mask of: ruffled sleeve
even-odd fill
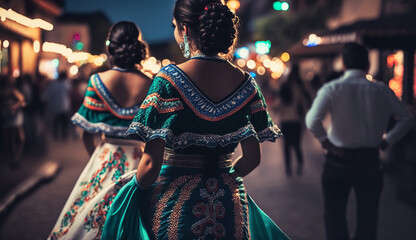
[[[91,133],[103,133],[110,136],[120,137],[124,137],[124,134],[128,127],[134,115],[129,118],[120,118],[114,115],[112,112],[106,98],[99,94],[99,91],[96,86],[99,82],[100,83],[98,74],[93,74],[90,78],[86,91],[83,103],[80,107],[77,113],[75,113],[71,120],[76,125],[80,127],[84,130]]]
[[[258,85],[256,83],[255,85],[257,92],[250,103],[250,122],[253,126],[257,136],[256,136],[259,142],[268,141],[273,141],[283,135],[280,129],[276,126],[271,118],[269,113],[267,111],[267,105],[263,95]]]
[[[174,136],[180,134],[173,126],[177,126],[179,124],[179,112],[183,110],[184,107],[177,92],[166,79],[158,75],[154,79],[146,97],[141,106],[137,114],[133,120],[125,136],[128,138],[133,138],[143,142],[147,142],[153,139],[160,138],[164,139],[168,143],[173,142]]]

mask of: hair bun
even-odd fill
[[[223,53],[225,54],[229,52],[231,46],[233,46],[237,33],[236,24],[238,20],[234,13],[225,5],[221,4],[208,4],[205,8],[203,13],[200,17],[199,27],[198,32],[198,40],[196,44],[199,50],[203,53],[207,55],[214,55],[219,53]]]
[[[117,66],[123,68],[133,68],[135,64],[140,64],[142,60],[146,59],[147,55],[147,45],[143,41],[139,40],[141,34],[136,24],[131,22],[123,21],[114,25],[111,30],[109,36],[110,43],[108,47],[108,52],[110,56],[112,63]]]

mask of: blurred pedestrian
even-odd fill
[[[87,89],[81,88],[81,80],[77,78],[76,78],[71,81],[71,86],[69,95],[70,95],[71,106],[70,115],[73,116],[78,110],[82,104],[83,103],[84,95]],[[71,135],[75,138],[79,138],[76,130],[76,125],[71,125],[70,128]]]
[[[103,232],[102,239],[249,239],[288,239],[269,217],[257,207],[245,191],[242,178],[255,169],[260,162],[260,142],[268,140],[273,141],[282,134],[274,124],[266,110],[266,104],[259,87],[251,76],[223,58],[233,47],[237,37],[237,16],[219,0],[176,0],[173,16],[174,37],[188,60],[181,64],[164,66],[155,78],[147,96],[126,134],[130,138],[146,142],[145,150],[137,170],[122,178],[124,186],[114,200],[108,213]],[[232,165],[231,156],[240,142],[243,154]],[[116,183],[114,189],[119,187]]]
[[[25,141],[25,136],[23,127],[24,121],[24,116],[22,108],[26,106],[26,102],[24,96],[17,88],[13,82],[11,78],[5,75],[0,75],[0,120],[3,134],[2,139],[4,149],[6,156],[10,155],[10,165],[13,170],[19,167],[19,160],[21,156],[23,149]]]
[[[405,107],[385,84],[367,80],[366,75],[369,68],[368,50],[363,46],[356,43],[347,43],[342,50],[342,59],[346,71],[341,77],[326,84],[320,89],[306,117],[306,124],[308,128],[321,143],[323,148],[327,150],[325,163],[322,175],[322,184],[324,203],[326,235],[328,240],[345,240],[350,239],[346,218],[346,208],[350,191],[354,190],[357,201],[357,226],[353,240],[376,240],[379,200],[383,184],[383,177],[379,154],[379,149],[384,150],[389,145],[401,138],[413,125],[412,117]],[[327,113],[331,115],[331,122],[328,134],[323,127],[322,122]],[[397,124],[383,136],[389,120],[392,115],[397,119]]]
[[[94,74],[90,78],[84,100],[78,111],[72,118],[73,123],[82,128],[82,139],[85,147],[91,157],[73,189],[48,239],[99,239],[109,206],[117,193],[102,192],[109,185],[118,181],[123,174],[137,168],[142,152],[142,145],[134,141],[123,139],[126,131],[144,99],[151,84],[151,80],[135,66],[147,58],[147,46],[142,39],[141,31],[134,22],[121,21],[112,26],[108,38],[109,44],[107,49],[112,66],[110,70]],[[103,135],[101,142],[96,143],[95,139],[96,135]]]
[[[23,74],[16,79],[16,85],[18,89],[24,96],[26,103],[25,109],[23,107],[24,119],[27,121],[24,121],[24,127],[23,127],[25,135],[26,143],[24,148],[25,152],[35,150],[36,146],[37,138],[37,121],[35,112],[34,101],[34,86],[33,81],[31,75],[27,74]]]
[[[42,95],[42,101],[46,104],[47,123],[47,127],[51,127],[52,133],[55,140],[61,139],[66,141],[68,134],[69,117],[70,105],[70,99],[69,97],[70,85],[68,81],[66,72],[62,71],[59,75],[58,79],[53,81],[47,85]]]
[[[301,145],[304,119],[305,114],[310,105],[311,97],[305,86],[304,82],[301,78],[298,64],[294,64],[288,77],[284,83],[283,82],[279,90],[279,102],[277,110],[279,114],[279,118],[281,129],[283,133],[284,145],[285,171],[287,176],[292,176],[291,149],[295,151],[297,162],[296,174],[301,175],[303,170],[303,154]]]

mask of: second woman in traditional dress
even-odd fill
[[[233,47],[237,36],[237,16],[218,0],[176,0],[173,18],[174,36],[189,61],[178,65],[169,65],[163,68],[155,78],[147,96],[127,132],[128,137],[147,143],[137,171],[122,177],[123,181],[128,181],[118,194],[112,204],[103,230],[102,239],[253,239],[288,239],[272,220],[258,208],[245,191],[242,179],[259,165],[261,156],[260,141],[273,141],[282,134],[272,121],[266,109],[266,104],[262,94],[254,79],[222,57]],[[241,144],[243,154],[233,163],[231,156],[238,144]]]
[[[141,103],[144,99],[151,83],[151,79],[137,69],[136,64],[140,64],[147,56],[147,45],[142,41],[140,29],[133,23],[124,21],[114,25],[109,34],[108,54],[113,68],[107,71],[93,74],[90,79],[82,106],[72,118],[72,122],[83,129],[82,137],[85,146],[91,157],[87,165],[83,171],[69,197],[50,236],[50,239],[99,239],[109,205],[112,201],[116,194],[107,194],[102,190],[119,180],[120,176],[137,168],[142,154],[142,146],[136,141],[124,139],[124,135],[131,121],[139,110]],[[102,134],[104,137],[100,143],[95,144],[94,139],[96,134]]]

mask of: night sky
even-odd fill
[[[67,0],[65,10],[67,12],[82,13],[96,11],[103,11],[113,23],[123,20],[127,20],[135,22],[141,29],[143,34],[144,40],[150,43],[154,43],[163,42],[169,40],[173,40],[173,30],[171,26],[172,15],[174,0]]]

